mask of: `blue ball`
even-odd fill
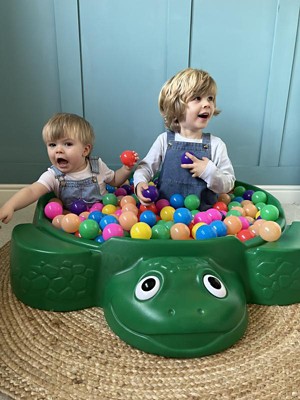
[[[197,229],[195,238],[197,239],[195,240],[205,240],[215,238],[217,237],[217,234],[213,228],[209,225],[202,225]]]
[[[89,219],[95,220],[99,225],[100,220],[102,219],[105,214],[104,214],[100,211],[97,210],[90,212],[88,216],[88,220]]]
[[[140,222],[143,222],[147,224],[151,227],[155,225],[157,221],[155,213],[150,210],[146,210],[141,213],[139,219]]]
[[[180,194],[176,193],[171,196],[169,202],[170,202],[170,206],[174,207],[176,209],[180,207],[184,207],[184,196],[183,196]]]
[[[174,224],[175,223],[183,223],[187,225],[189,225],[191,222],[193,218],[193,216],[190,210],[186,208],[182,207],[177,209],[176,209],[173,215]]]
[[[98,243],[103,243],[105,241],[102,235],[98,235],[94,240],[95,241]]]
[[[215,231],[218,237],[226,236],[227,232],[227,227],[225,223],[219,220],[216,220],[211,223],[210,224],[209,226],[213,228]]]
[[[101,218],[99,225],[103,232],[104,227],[108,225],[108,224],[115,223],[119,223],[116,217],[112,215],[105,215],[105,216]]]

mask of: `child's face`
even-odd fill
[[[215,110],[214,99],[213,95],[208,94],[203,96],[198,96],[194,98],[188,102],[186,110],[185,117],[180,123],[181,130],[181,134],[189,135],[189,133],[202,133],[202,129],[206,127],[213,115]]]
[[[83,170],[86,166],[86,156],[90,153],[91,146],[82,144],[79,140],[71,138],[66,137],[53,141],[46,142],[47,149],[49,158],[52,164],[64,173],[70,173],[77,172]]]

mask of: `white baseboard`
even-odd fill
[[[261,185],[260,188],[270,193],[275,197],[283,204],[300,204],[300,185]],[[0,206],[4,203],[15,193],[19,190],[26,185],[18,184],[0,184]]]

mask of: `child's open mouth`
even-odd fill
[[[209,113],[201,113],[203,114],[199,114],[198,117],[200,118],[207,119],[209,117]]]
[[[68,162],[68,161],[62,158],[58,158],[57,161],[57,165],[58,163],[59,167],[63,167],[67,166]]]

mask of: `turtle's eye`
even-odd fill
[[[206,289],[214,296],[218,298],[223,298],[227,295],[227,291],[224,285],[220,280],[220,279],[212,275],[207,274],[203,278],[203,283]]]
[[[148,276],[139,281],[135,289],[135,295],[138,300],[147,300],[153,297],[158,291],[160,287],[161,283],[158,277],[156,276]]]

